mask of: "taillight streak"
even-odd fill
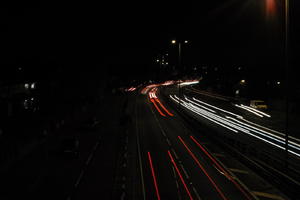
[[[152,160],[150,152],[148,152],[148,157],[150,165],[152,175],[155,188],[156,192],[157,199],[160,200],[160,196],[159,192],[156,178],[155,173],[153,166]]]
[[[207,171],[205,169],[200,163],[199,161],[194,154],[185,143],[179,135],[178,137],[179,139],[184,146],[195,161],[201,170],[207,177],[216,190],[223,200],[228,200],[223,193],[219,188],[217,185],[209,175]]]
[[[160,114],[162,116],[166,117],[166,116],[159,108],[156,103],[154,99],[151,99],[151,101],[154,105],[157,110]]]
[[[159,99],[156,98],[156,100],[155,98],[156,102],[160,103],[159,104],[169,116],[173,116],[173,114],[168,111],[165,107],[159,100]]]
[[[168,154],[171,160],[172,164],[173,164],[176,171],[178,175],[179,176],[182,183],[190,199],[191,200],[193,200],[193,198],[183,178],[177,166],[175,161],[172,156],[172,155],[168,149]]]
[[[199,142],[192,136],[189,137],[196,143],[196,144],[209,158],[225,175],[228,179],[229,178],[238,189],[239,190],[240,190],[247,199],[251,200],[252,198],[249,197],[249,196],[244,190],[232,177],[217,161],[213,158]]]

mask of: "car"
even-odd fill
[[[257,109],[261,109],[266,110],[268,107],[265,101],[261,100],[251,100],[250,103],[250,107]]]

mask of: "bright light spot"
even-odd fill
[[[246,81],[245,80],[241,80],[240,83],[244,84]]]
[[[172,40],[172,44],[176,44],[176,40]]]
[[[35,83],[32,83],[31,85],[31,89],[35,89]]]
[[[25,89],[28,89],[29,88],[29,84],[27,83],[25,84],[24,85]]]
[[[266,7],[265,5],[266,9],[266,14],[267,18],[271,18],[274,17],[276,10],[276,5],[275,0],[265,0],[266,2]]]
[[[186,40],[183,42],[186,44],[189,42]]]
[[[277,84],[278,85],[280,85],[282,83],[278,81]]]
[[[199,80],[194,80],[190,81],[187,81],[180,83],[180,87],[181,86],[191,85],[199,83]]]
[[[157,59],[156,62],[159,62],[161,60]]]

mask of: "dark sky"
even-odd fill
[[[279,0],[275,0],[277,9],[275,16],[271,19],[266,17],[265,7],[262,0],[220,0],[190,3],[182,1],[178,3],[174,1],[165,3],[152,1],[128,2],[113,2],[105,4],[82,1],[78,2],[74,1],[65,2],[59,1],[36,1],[13,3],[1,7],[1,12],[2,62],[14,62],[18,56],[31,56],[54,57],[66,67],[83,65],[85,69],[103,64],[116,64],[137,67],[151,63],[154,56],[163,51],[170,49],[170,40],[176,38],[187,39],[191,41],[189,52],[195,61],[201,63],[213,63],[243,64],[251,66],[278,64],[282,62],[282,14]]]

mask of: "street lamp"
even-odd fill
[[[286,120],[285,131],[285,141],[286,159],[286,169],[288,169],[288,151],[289,129],[289,121],[288,123],[289,117],[288,119],[289,113],[288,114],[289,110],[289,0],[285,0],[285,23],[285,58],[286,76],[286,85],[285,83],[286,91],[286,117],[285,122]]]
[[[289,110],[289,96],[290,94],[289,89],[290,91],[289,84],[289,0],[283,0],[281,5],[284,5],[284,32],[284,52],[286,73],[285,76],[286,80],[285,89],[286,94],[285,97],[285,102],[286,106],[285,107],[286,111],[285,122],[286,122],[285,127],[285,141],[286,161],[286,167],[284,168],[288,169],[288,153],[289,127],[289,118],[288,114]],[[271,14],[274,8],[275,2],[274,0],[264,0],[266,1],[267,15]]]
[[[181,67],[181,60],[182,48],[181,50],[182,46],[182,42],[180,41],[172,40],[171,43],[175,45],[177,42],[178,44],[178,71],[180,71]],[[179,98],[178,103],[179,109],[180,107],[180,83],[178,79],[178,81],[178,98]],[[189,42],[186,40],[182,41],[185,43],[183,44],[187,44]],[[183,71],[185,71],[184,69]]]
[[[170,42],[175,45],[176,44],[178,43],[178,69],[182,68],[181,67],[182,52],[182,43],[186,44],[190,42],[187,40],[182,41],[184,42],[173,40]]]

